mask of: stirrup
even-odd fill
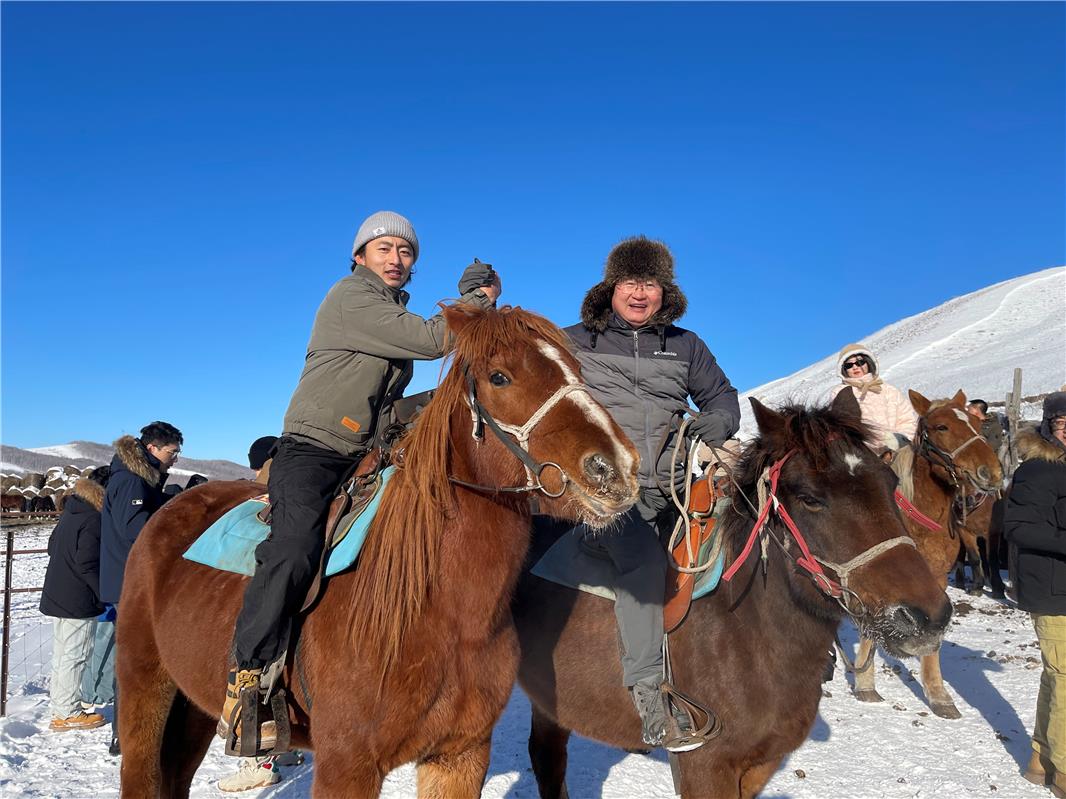
[[[710,709],[700,704],[690,697],[676,690],[669,681],[663,681],[661,689],[666,710],[666,732],[662,744],[663,748],[672,753],[681,753],[694,750],[721,734],[722,726],[716,714]]]
[[[259,688],[251,690],[242,690],[239,703],[234,708],[229,719],[225,739],[225,753],[230,756],[249,757],[260,757],[282,754],[289,750],[291,733],[285,689],[280,688],[271,695],[269,702],[271,718],[261,718],[261,710],[266,706],[259,702]],[[263,727],[272,723],[274,728],[274,738],[262,737]],[[249,735],[248,729],[255,731]],[[236,733],[239,727],[241,734]]]

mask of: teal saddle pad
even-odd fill
[[[258,514],[266,504],[264,499],[254,498],[238,505],[226,513],[199,536],[184,554],[183,558],[221,570],[251,576],[255,570],[255,548],[269,535],[270,527],[258,519]],[[381,501],[385,486],[395,472],[396,467],[390,466],[382,472],[380,484],[370,503],[358,513],[342,518],[336,534],[338,540],[327,556],[325,575],[331,576],[350,567],[356,560]]]
[[[595,549],[595,536],[586,541],[587,527],[577,527],[560,536],[530,570],[531,574],[574,589],[613,600],[615,596],[614,584],[616,569],[604,552]],[[724,569],[724,548],[722,548],[713,566],[698,575],[693,591],[693,601],[710,593],[718,586]],[[721,525],[720,518],[711,537],[701,548],[698,562],[702,563],[709,554]],[[727,501],[719,500],[716,515],[724,511]]]

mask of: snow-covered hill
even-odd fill
[[[114,454],[113,446],[87,441],[75,441],[67,444],[28,449],[5,446],[0,446],[0,472],[7,474],[21,474],[27,472],[45,472],[49,467],[73,465],[79,468],[109,464]],[[189,458],[182,455],[174,468],[169,471],[169,482],[184,485],[190,475],[201,474],[213,480],[249,479],[254,473],[246,467],[227,460],[205,460]]]
[[[1009,280],[949,301],[927,311],[902,320],[864,337],[860,342],[870,348],[880,364],[882,378],[903,390],[914,388],[931,398],[948,397],[961,388],[970,396],[1001,402],[1011,389],[1015,367],[1023,369],[1023,397],[1059,389],[1066,381],[1066,267],[1055,267]],[[836,351],[796,373],[749,390],[742,395],[742,433],[751,434],[753,422],[747,397],[752,396],[773,406],[792,401],[812,402],[826,399],[829,389],[839,382]]]

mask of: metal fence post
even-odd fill
[[[11,599],[14,541],[14,529],[9,526],[6,530],[6,547],[4,559],[4,588],[3,611],[2,654],[0,658],[0,717],[6,716],[7,694],[9,667],[9,656],[11,613]]]

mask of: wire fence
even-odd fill
[[[47,543],[55,521],[38,521],[34,524],[11,524],[6,517],[0,524],[4,570],[3,580],[2,655],[0,662],[0,716],[6,716],[9,697],[19,694],[47,693],[47,676],[51,668],[52,628],[49,619],[40,613],[39,602],[48,560]]]

